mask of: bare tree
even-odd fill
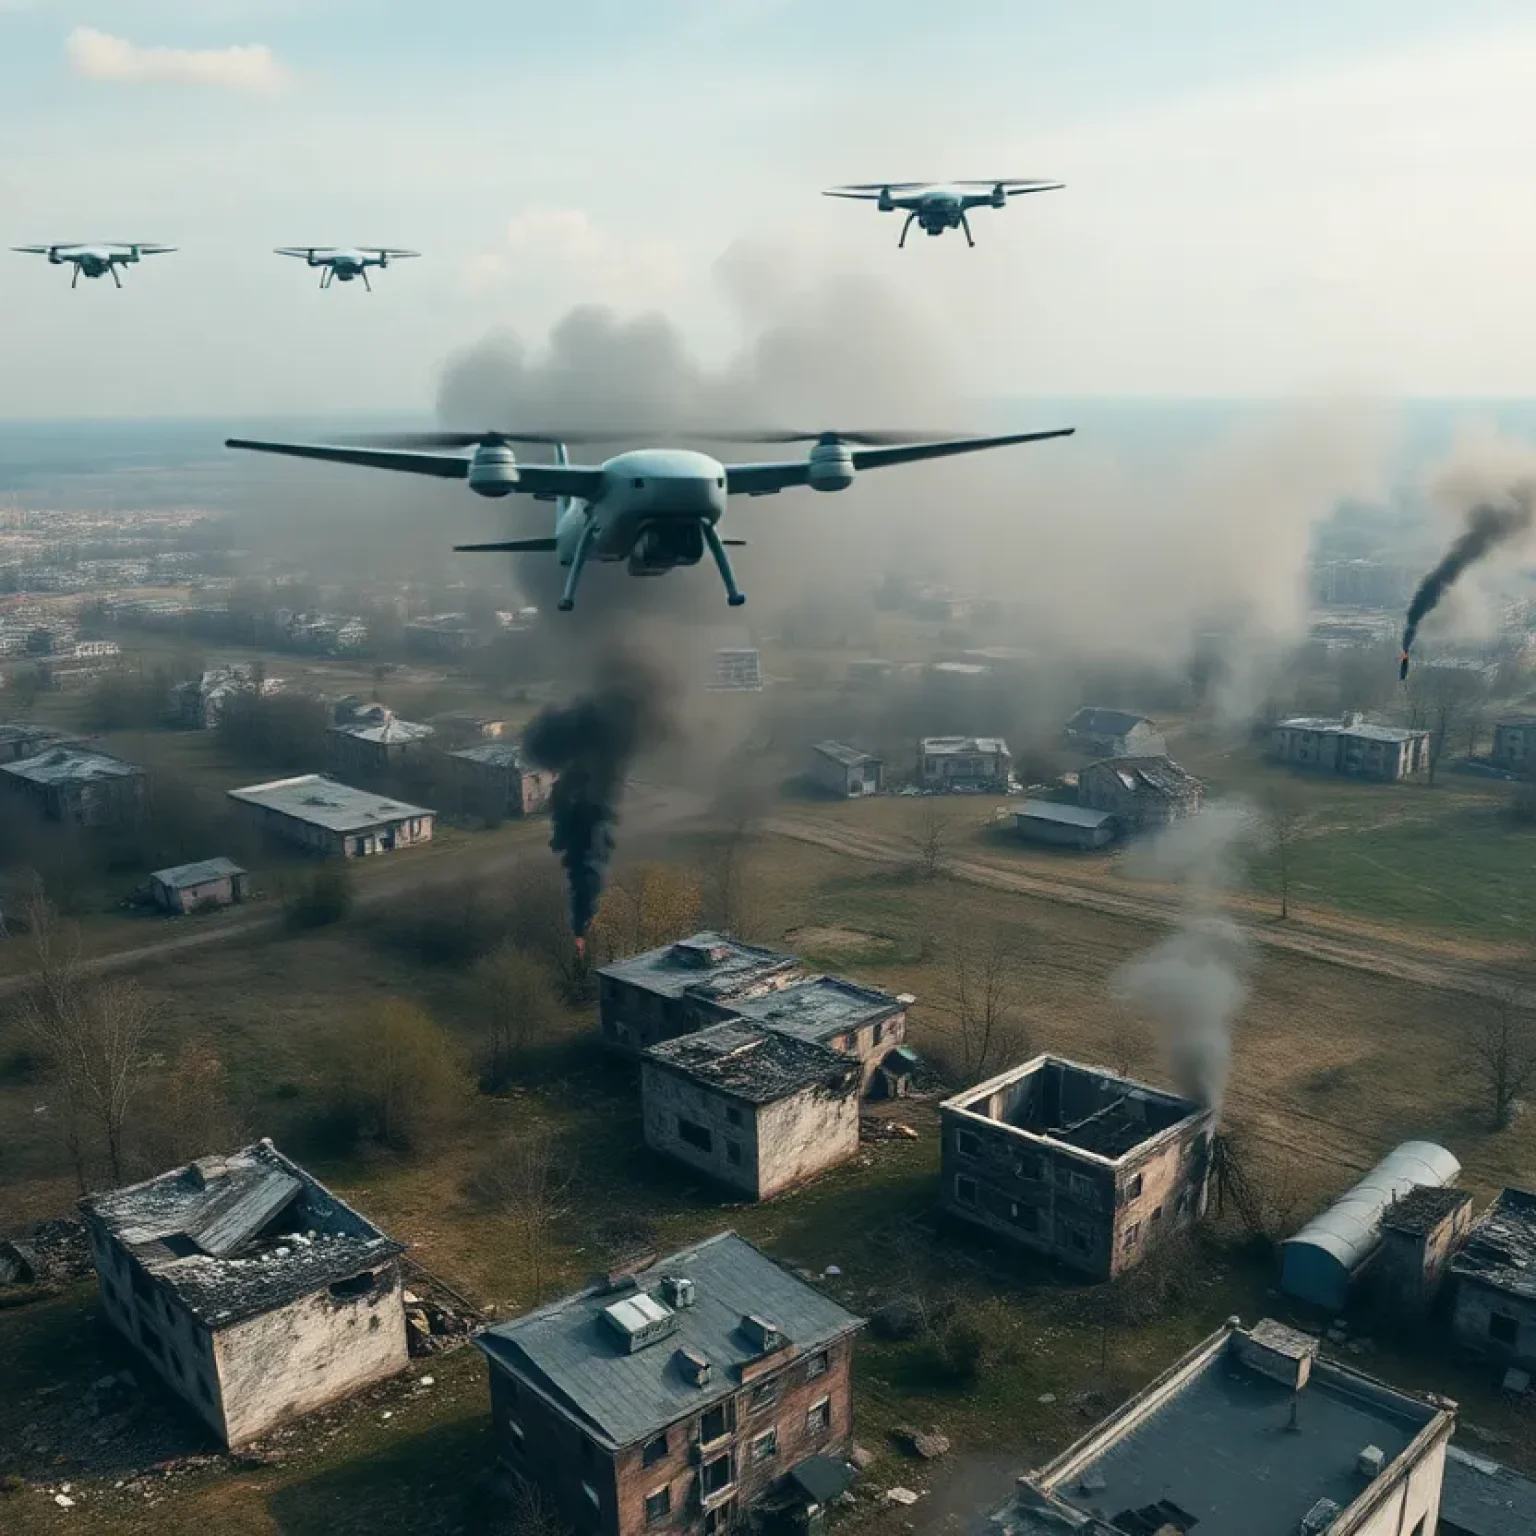
[[[51,1065],[60,1095],[60,1128],[81,1193],[88,1189],[93,1143],[102,1148],[113,1183],[123,1183],[125,1169],[124,1143],[127,1124],[147,1064],[145,1044],[155,1017],[154,1007],[133,981],[118,980],[92,986],[87,983],[80,963],[78,931],[62,922],[47,901],[38,895],[29,904],[28,919],[36,960],[33,984],[21,1010],[22,1026]]]
[[[1432,665],[1419,670],[1412,684],[1412,723],[1430,732],[1427,783],[1433,786],[1440,761],[1453,735],[1482,709],[1488,688],[1481,674],[1464,668],[1442,665]]]
[[[932,798],[925,800],[919,813],[915,830],[907,838],[916,856],[917,869],[924,879],[933,879],[942,873],[947,865],[951,840],[952,820],[950,815]]]
[[[762,793],[749,785],[733,786],[721,795],[715,807],[716,820],[700,863],[701,887],[704,921],[714,928],[739,938],[752,938],[761,932],[763,923],[758,883],[751,865],[763,809]]]
[[[1300,840],[1305,822],[1305,813],[1298,799],[1288,788],[1275,788],[1266,798],[1264,828],[1270,850],[1273,856],[1275,874],[1279,889],[1280,919],[1285,920],[1290,916],[1289,901],[1294,870],[1296,846]]]
[[[951,949],[953,989],[956,1001],[955,1038],[959,1056],[956,1064],[966,1083],[977,1082],[1022,1057],[1028,1050],[1028,1029],[1019,1013],[1025,988],[1019,932],[1000,925],[980,934],[967,930],[956,931]]]
[[[207,1040],[186,1040],[168,1064],[158,1086],[157,1112],[141,1137],[143,1151],[154,1168],[174,1166],[236,1143],[238,1128],[228,1099],[224,1065]]]
[[[570,1157],[560,1139],[545,1125],[534,1124],[504,1144],[479,1174],[478,1191],[484,1201],[512,1223],[528,1267],[533,1303],[540,1301],[548,1278],[553,1226],[570,1213],[575,1176]]]
[[[1479,1088],[1493,1130],[1503,1130],[1510,1124],[1518,1100],[1536,1083],[1536,1038],[1531,1011],[1533,999],[1530,987],[1520,980],[1508,980],[1498,983],[1476,1011],[1469,1036],[1467,1066]]]
[[[549,1033],[555,1018],[555,1004],[549,972],[531,955],[511,943],[504,943],[476,965],[470,981],[480,1017],[484,1020],[485,1041],[481,1075],[482,1084],[491,1091],[505,1087],[533,1042]]]

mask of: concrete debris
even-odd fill
[[[904,1487],[897,1486],[886,1490],[885,1498],[889,1502],[908,1507],[915,1504],[920,1496],[918,1493]]]
[[[83,1223],[73,1218],[55,1218],[0,1240],[0,1286],[42,1285],[55,1286],[67,1284],[91,1274],[93,1267]]]
[[[461,1346],[486,1319],[486,1314],[433,1275],[415,1265],[409,1265],[411,1288],[403,1292],[409,1354],[415,1358],[443,1353]]]
[[[935,1430],[925,1432],[906,1424],[893,1426],[892,1435],[907,1448],[921,1458],[927,1460],[938,1459],[947,1454],[950,1448],[949,1438]]]
[[[854,1467],[861,1472],[866,1470],[875,1460],[875,1454],[865,1447],[855,1443],[850,1453],[849,1460]]]
[[[66,1509],[74,1507],[76,1501],[71,1497],[63,1493],[59,1493],[54,1496],[54,1503],[62,1508]]]
[[[1039,1395],[1037,1401],[1043,1405],[1050,1405],[1055,1403],[1057,1399],[1055,1394],[1047,1392]]]
[[[919,1133],[911,1126],[901,1122],[887,1120],[871,1115],[862,1115],[860,1119],[860,1136],[862,1141],[901,1140],[919,1140]]]

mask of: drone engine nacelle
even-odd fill
[[[855,468],[851,452],[846,444],[838,441],[818,442],[810,453],[808,483],[811,489],[824,492],[841,491],[851,486],[855,477]]]
[[[895,205],[894,200],[890,187],[883,187],[880,193],[877,204],[879,211],[886,212],[894,211]]]
[[[476,448],[470,464],[468,483],[471,490],[480,495],[488,497],[503,497],[512,493],[518,483],[519,475],[513,450],[503,444],[484,444]]]
[[[997,184],[994,188],[991,195],[991,206],[995,208],[1002,208],[1006,206],[1007,197],[1003,184]]]
[[[47,258],[50,264],[58,265],[64,263],[66,259],[57,248],[50,248],[47,254]]]

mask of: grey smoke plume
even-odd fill
[[[1180,902],[1176,931],[1117,969],[1110,979],[1111,994],[1149,1019],[1156,1029],[1170,1067],[1182,1091],[1219,1114],[1230,1064],[1232,1025],[1247,999],[1248,940],[1240,928],[1221,913],[1221,897],[1235,881],[1240,851],[1257,833],[1254,815],[1240,803],[1223,802],[1208,806],[1201,815],[1175,824],[1131,857],[1132,870],[1147,878],[1177,884]]]
[[[1464,529],[1437,564],[1423,578],[1413,596],[1408,609],[1401,643],[1400,678],[1407,677],[1410,653],[1422,620],[1436,608],[1446,593],[1470,566],[1480,561],[1501,546],[1529,531],[1536,516],[1536,485],[1526,483],[1510,489],[1501,501],[1482,501],[1467,510]]]

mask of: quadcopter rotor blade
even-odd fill
[[[613,430],[573,429],[569,431],[550,430],[538,431],[433,431],[378,434],[353,439],[357,442],[372,446],[408,448],[425,450],[484,446],[526,444],[552,445],[565,444],[619,443],[645,437],[648,429],[617,429]],[[668,435],[657,429],[652,435]]]

